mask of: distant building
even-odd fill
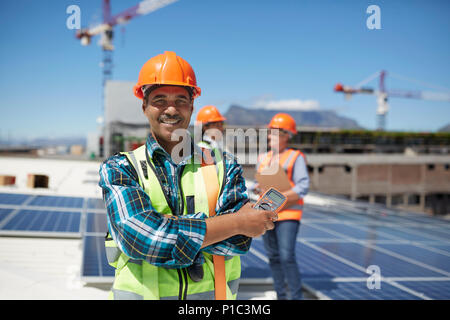
[[[306,154],[308,168],[310,179],[310,190],[333,195],[339,195],[354,200],[360,200],[383,204],[389,207],[395,207],[413,211],[442,215],[450,214],[450,155],[425,155],[413,156],[377,154],[379,155]],[[254,165],[244,165],[244,176],[249,179],[254,179]]]
[[[107,81],[105,88],[105,101],[104,124],[104,158],[120,151],[131,150],[144,143],[149,132],[149,126],[148,121],[142,111],[142,102],[133,95],[134,82],[112,81]]]
[[[70,148],[70,154],[73,155],[80,155],[84,154],[84,147],[81,145],[72,145]]]

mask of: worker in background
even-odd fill
[[[100,168],[100,186],[103,190],[103,198],[107,208],[108,234],[105,244],[108,261],[116,269],[115,280],[109,298],[119,299],[236,299],[241,269],[239,256],[248,252],[252,237],[260,235],[274,227],[273,222],[277,215],[272,212],[253,209],[249,203],[241,167],[231,155],[223,153],[224,165],[214,161],[211,150],[198,148],[190,139],[182,139],[182,143],[189,143],[188,148],[181,149],[183,154],[179,163],[172,152],[180,142],[173,139],[173,132],[178,129],[187,130],[193,110],[194,99],[202,93],[197,85],[194,71],[186,61],[172,52],[166,52],[148,60],[141,69],[134,91],[135,96],[142,100],[142,109],[150,124],[150,132],[146,144],[132,151],[113,155],[103,162]]]
[[[197,145],[208,148],[215,147],[224,150],[223,142],[224,126],[224,122],[226,119],[219,111],[215,106],[211,105],[207,105],[200,109],[197,115],[196,121],[196,125],[201,125],[202,141]]]
[[[264,246],[267,252],[274,282],[274,287],[276,291],[278,299],[287,299],[286,285],[289,289],[290,293],[290,299],[295,300],[302,299],[300,271],[296,261],[295,252],[296,239],[299,230],[303,207],[303,198],[307,194],[309,187],[309,179],[306,164],[306,160],[304,155],[301,151],[292,149],[287,147],[289,140],[297,133],[295,120],[289,115],[284,113],[279,113],[274,116],[268,125],[269,131],[268,138],[269,152],[261,155],[258,159],[257,167],[257,171],[260,172],[266,167],[271,165],[271,161],[276,161],[286,172],[292,187],[292,189],[282,192],[288,199],[283,211],[279,211],[279,216],[274,229],[267,232],[263,235]],[[259,190],[262,193],[266,190]]]

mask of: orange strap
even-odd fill
[[[202,172],[204,181],[207,194],[209,210],[209,216],[211,217],[215,215],[215,209],[218,195],[219,191],[219,184],[217,176],[216,169],[214,162],[211,157],[210,150],[206,149],[202,149],[205,157],[207,161],[202,161]],[[218,255],[213,255],[214,272],[215,284],[215,300],[226,300],[226,285],[225,262],[225,257]]]

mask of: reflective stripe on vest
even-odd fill
[[[304,155],[301,151],[292,149],[286,149],[280,156],[279,154],[273,155],[273,151],[270,151],[259,159],[258,164],[257,171],[260,172],[266,167],[268,167],[271,161],[279,161],[280,166],[286,171],[290,183],[293,188],[294,184],[292,180],[293,174],[293,170],[295,162],[298,156],[302,156],[306,163],[306,159]],[[288,208],[279,212],[278,215],[278,221],[285,220],[301,220],[304,201],[303,202],[303,198],[300,198],[297,204],[292,205]]]
[[[106,253],[109,264],[116,268],[114,284],[109,298],[119,299],[214,299],[214,267],[211,254],[202,252],[205,262],[202,266],[204,275],[203,280],[196,282],[190,278],[186,269],[168,269],[152,265],[143,260],[132,260],[121,252],[114,240],[108,238],[105,242]],[[171,215],[172,211],[169,206],[157,176],[153,170],[155,164],[147,162],[145,145],[131,152],[124,153],[137,172],[140,184],[151,197],[152,205],[157,212]],[[195,212],[203,212],[209,215],[209,207],[205,183],[203,179],[202,166],[191,161],[184,167],[180,180],[180,191],[183,196],[183,214],[188,214],[188,205]],[[226,295],[226,299],[236,299],[237,291],[241,269],[239,256],[225,258]],[[222,190],[225,167],[221,152],[214,151],[214,159],[219,186],[219,190]],[[147,165],[147,178],[140,165],[144,160]],[[193,203],[188,203],[188,199],[194,199]]]

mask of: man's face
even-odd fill
[[[224,127],[224,122],[222,121],[216,121],[218,122],[213,122],[207,123],[203,125],[203,131],[207,134],[214,140],[219,140],[223,139]]]
[[[185,88],[178,86],[162,86],[150,92],[147,101],[147,105],[143,106],[143,110],[150,124],[152,133],[162,146],[175,144],[171,140],[171,133],[177,129],[187,129],[189,125],[191,116],[193,111],[193,103],[188,92]]]
[[[269,130],[268,139],[268,144],[271,150],[273,150],[281,153],[287,147],[288,143],[290,137],[288,132],[284,130],[275,129],[271,129]]]

